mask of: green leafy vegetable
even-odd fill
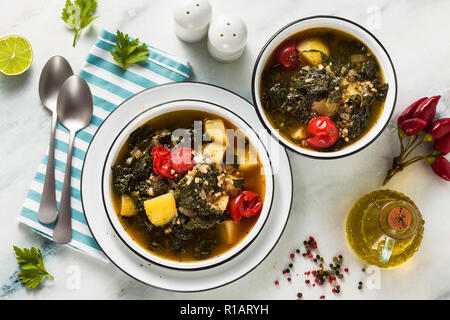
[[[215,192],[220,191],[218,184],[218,176],[220,172],[214,164],[209,164],[205,174],[198,170],[197,169],[191,183],[187,183],[188,180],[186,176],[180,180],[175,188],[175,193],[174,195],[178,206],[193,210],[198,210],[207,207],[205,199],[201,195],[201,190],[204,190],[205,195],[211,192]]]
[[[148,48],[145,44],[139,45],[139,39],[131,40],[127,34],[124,35],[121,31],[117,31],[117,35],[118,41],[114,49],[111,53],[115,61],[122,64],[122,72],[125,72],[129,64],[137,63],[138,62],[147,60],[149,52]]]
[[[204,259],[211,255],[212,251],[216,248],[217,244],[217,241],[213,239],[202,239],[200,236],[194,249],[194,257],[199,260],[200,260]]]
[[[61,18],[67,25],[74,29],[75,33],[73,43],[73,47],[75,47],[77,38],[81,30],[88,26],[91,22],[98,18],[98,16],[92,17],[96,9],[97,5],[97,0],[76,0],[72,3],[70,0],[66,0],[65,6],[63,9]]]
[[[115,191],[120,194],[125,194],[130,193],[130,189],[129,185],[133,180],[133,176],[131,173],[132,168],[121,165],[117,165],[112,167],[113,185],[114,191]]]
[[[13,248],[15,252],[17,261],[22,271],[17,277],[24,283],[26,287],[35,288],[41,281],[45,277],[54,278],[47,271],[44,266],[42,254],[42,251],[33,247],[30,249],[25,248],[21,249],[15,246]]]
[[[212,228],[217,224],[223,221],[224,220],[223,215],[220,215],[212,213],[211,216],[204,216],[206,217],[197,216],[193,218],[185,225],[185,229],[188,230],[192,231],[197,230],[207,230]]]

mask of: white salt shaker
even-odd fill
[[[175,34],[182,40],[188,42],[196,42],[202,40],[207,34],[212,11],[211,6],[208,0],[177,0],[173,9],[173,15],[175,22]]]
[[[245,23],[240,17],[233,15],[222,15],[214,18],[210,25],[208,33],[208,41],[207,46],[210,54],[217,60],[221,62],[230,62],[239,58],[244,51],[247,40],[247,29]]]

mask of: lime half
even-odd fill
[[[30,44],[27,39],[23,37],[15,35],[11,35],[0,39],[0,71],[6,75],[18,75],[24,73],[30,67],[32,60],[32,49]]]

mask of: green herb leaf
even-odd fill
[[[96,9],[97,5],[97,0],[76,0],[72,3],[70,0],[66,0],[65,6],[63,9],[61,19],[70,27],[74,29],[75,33],[73,43],[73,47],[75,47],[77,38],[80,31],[86,27],[93,21],[99,17],[92,17]]]
[[[44,266],[42,254],[42,251],[33,247],[30,249],[25,248],[21,249],[15,245],[13,248],[15,252],[17,261],[22,271],[17,277],[24,283],[26,287],[31,288],[35,288],[41,281],[45,277],[54,278],[47,271]]]
[[[139,45],[139,38],[131,41],[128,35],[121,32],[117,30],[117,35],[118,41],[113,51],[110,52],[116,62],[122,64],[122,72],[124,73],[127,68],[129,64],[138,63],[136,62],[144,61],[148,59],[149,50],[145,44]]]

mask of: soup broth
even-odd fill
[[[265,191],[265,177],[258,155],[255,163],[246,163],[235,158],[235,163],[225,164],[204,155],[209,143],[217,143],[220,138],[215,130],[217,123],[227,129],[237,129],[232,123],[215,115],[203,112],[189,110],[172,112],[154,118],[132,133],[121,149],[113,167],[113,176],[111,184],[114,208],[124,229],[136,243],[146,250],[162,258],[174,261],[189,262],[212,258],[221,255],[235,246],[247,236],[255,224],[259,216],[260,210],[255,211],[255,214],[247,217],[233,217],[229,210],[240,194],[257,195],[262,207]],[[174,157],[180,150],[181,139],[171,135],[176,129],[187,131],[191,136],[195,135],[194,121],[198,121],[209,138],[214,137],[213,142],[202,142],[201,150],[193,151],[192,162],[180,173],[173,171],[174,176],[158,168],[160,155],[156,154],[155,150],[171,152],[172,167],[176,169]],[[167,211],[172,211],[166,221],[161,222],[161,209],[164,217]],[[128,181],[126,176],[137,170],[134,176]],[[247,138],[246,143],[247,153],[251,145]],[[130,212],[126,211],[129,203],[132,208]],[[184,144],[183,148],[190,149]],[[223,145],[229,145],[228,141]]]

